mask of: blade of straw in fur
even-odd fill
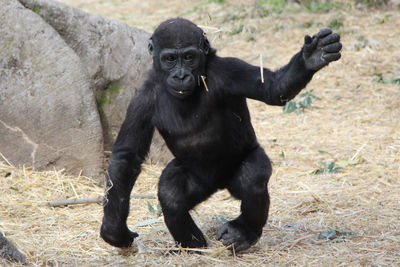
[[[262,54],[260,54],[260,68],[261,82],[264,83],[263,68]]]
[[[204,84],[206,91],[209,92],[209,90],[205,81],[205,79],[206,77],[202,75],[201,74],[201,78]]]

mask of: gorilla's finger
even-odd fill
[[[312,42],[308,44],[305,44],[304,47],[304,51],[307,57],[311,55],[311,54],[316,48],[318,44],[318,38],[312,38]]]
[[[340,59],[341,55],[341,53],[327,53],[323,55],[322,54],[323,59],[324,59],[328,62],[335,61],[339,59]]]
[[[240,251],[245,250],[251,246],[248,242],[244,242],[240,244],[236,244],[236,242],[233,247],[234,247],[235,252],[239,252]]]
[[[340,40],[340,35],[336,33],[333,33],[321,39],[319,43],[321,46],[325,46],[325,45],[337,42],[341,41]]]
[[[312,40],[312,38],[308,35],[306,35],[304,39],[305,46],[306,45],[307,45],[311,44]]]
[[[224,225],[217,231],[216,235],[216,239],[219,240],[221,239],[223,235],[227,232],[228,228],[226,225]]]
[[[320,30],[320,32],[315,36],[320,39],[332,33],[332,30],[328,28],[327,28]]]
[[[223,240],[222,243],[224,246],[228,246],[232,244],[234,242],[234,238],[232,237],[233,238],[228,238]]]
[[[129,231],[129,235],[133,238],[135,238],[139,236],[138,233],[128,230]]]
[[[325,46],[322,48],[324,52],[332,53],[341,51],[342,45],[340,42],[336,42]]]

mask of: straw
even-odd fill
[[[271,13],[262,17],[252,1],[229,1],[225,4],[192,2],[182,0],[158,1],[156,7],[148,1],[106,1],[62,0],[92,13],[104,15],[152,31],[161,21],[170,17],[183,16],[205,26],[210,40],[216,38],[212,46],[218,48],[218,55],[238,57],[254,65],[259,65],[259,54],[263,55],[264,68],[278,69],[288,62],[293,55],[300,50],[305,34],[313,35],[336,19],[342,21],[341,33],[344,46],[341,60],[330,65],[316,74],[306,90],[312,90],[316,96],[310,108],[298,114],[283,114],[281,107],[268,106],[258,101],[248,101],[254,127],[260,143],[273,162],[273,173],[269,183],[271,202],[268,222],[258,243],[245,252],[232,255],[214,236],[225,220],[233,219],[240,214],[240,202],[229,197],[227,190],[220,191],[190,212],[208,240],[208,248],[201,248],[202,254],[187,252],[172,254],[167,252],[174,247],[174,242],[161,218],[149,211],[148,202],[155,208],[159,202],[155,199],[140,199],[132,198],[128,226],[140,234],[131,249],[121,250],[107,245],[99,236],[103,208],[101,203],[53,207],[42,206],[42,202],[80,198],[101,198],[105,190],[90,178],[69,176],[59,170],[38,172],[26,167],[15,168],[9,163],[0,163],[0,229],[26,255],[29,266],[59,265],[74,266],[346,266],[396,266],[400,261],[400,132],[399,128],[400,110],[400,86],[374,82],[374,74],[382,73],[385,80],[391,79],[400,68],[400,36],[395,29],[400,29],[400,13],[396,11],[365,12],[349,8],[322,13],[299,12]],[[132,193],[157,195],[157,183],[163,167],[145,164]],[[349,161],[348,165],[340,172],[315,175],[310,173],[321,166],[321,162]],[[319,233],[332,230],[355,233],[329,240],[318,239]],[[243,32],[234,35],[226,34],[243,25]]]

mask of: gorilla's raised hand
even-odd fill
[[[302,51],[302,55],[307,69],[317,71],[329,64],[330,62],[338,60],[341,56],[340,52],[342,45],[340,42],[340,35],[336,33],[332,32],[332,30],[328,28],[321,30],[318,34],[311,37],[308,35],[305,36],[305,40],[304,45]]]

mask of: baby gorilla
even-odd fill
[[[246,63],[236,58],[220,58],[210,45],[203,31],[190,21],[177,17],[161,23],[149,40],[149,50],[153,57],[153,66],[146,81],[132,100],[114,146],[111,163],[108,169],[107,193],[100,236],[111,245],[119,247],[130,246],[137,234],[129,230],[126,222],[129,211],[130,193],[147,155],[155,127],[159,131],[175,158],[165,168],[159,180],[158,195],[166,224],[175,241],[183,247],[196,248],[207,246],[205,238],[190,216],[189,211],[218,190],[225,188],[236,198],[241,200],[241,215],[221,227],[216,235],[217,239],[222,239],[222,243],[238,251],[244,250],[256,243],[267,220],[269,207],[268,181],[272,171],[270,160],[258,143],[251,123],[246,98],[256,99],[270,105],[284,105],[302,90],[318,70],[341,57],[340,36],[329,29],[324,29],[312,37],[306,35],[303,47],[286,66],[274,72],[263,68],[264,81],[261,80],[260,68]]]

